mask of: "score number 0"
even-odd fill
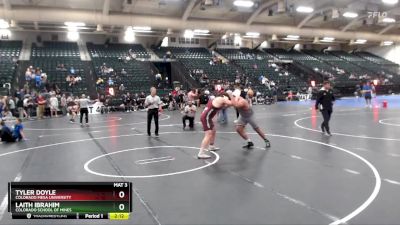
[[[119,198],[123,199],[125,196],[125,192],[124,191],[120,191],[118,195],[119,197]],[[119,206],[119,210],[122,211],[125,209],[125,205],[124,204],[120,204]]]

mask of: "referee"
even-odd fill
[[[83,116],[85,116],[86,127],[89,127],[88,110],[88,106],[89,108],[90,100],[84,95],[86,94],[82,94],[81,98],[79,99],[80,117],[80,124],[82,128],[83,126]]]
[[[147,119],[147,130],[148,136],[151,136],[151,122],[154,116],[155,126],[155,136],[159,136],[158,132],[159,130],[159,122],[158,124],[159,118],[159,109],[161,112],[162,103],[160,97],[156,95],[156,89],[157,88],[153,87],[150,89],[151,93],[151,94],[146,97],[144,105],[148,110]]]
[[[321,129],[323,133],[324,134],[328,136],[332,136],[330,132],[329,123],[333,109],[333,104],[335,100],[335,98],[331,89],[331,86],[329,81],[324,81],[323,86],[320,90],[318,94],[316,102],[315,107],[316,110],[320,110],[323,117],[323,121],[321,125]]]

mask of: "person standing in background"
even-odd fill
[[[83,126],[83,116],[85,115],[86,128],[87,127],[89,127],[88,109],[90,101],[88,98],[86,98],[85,94],[82,94],[81,98],[79,99],[80,117],[80,123],[82,128]]]
[[[63,117],[64,116],[67,114],[67,107],[66,109],[67,105],[67,100],[65,94],[63,94],[60,100],[60,104]]]
[[[6,107],[5,100],[5,96],[3,99],[0,95],[0,117],[2,117],[3,110],[4,112]]]
[[[331,89],[331,86],[329,81],[324,81],[323,86],[318,93],[315,105],[315,109],[317,110],[319,109],[323,117],[323,121],[321,125],[321,129],[323,133],[324,134],[328,136],[332,136],[330,132],[329,122],[333,111],[333,104],[335,100],[335,98]]]
[[[158,137],[159,135],[159,113],[162,109],[162,102],[159,96],[156,95],[156,91],[157,91],[155,87],[152,87],[150,90],[151,94],[146,97],[145,100],[144,105],[146,109],[147,107],[148,112],[147,113],[147,132],[148,136],[151,136],[151,123],[153,118],[154,118],[155,126],[155,136]]]
[[[24,111],[26,112],[27,117],[30,121],[32,113],[33,109],[33,104],[32,97],[30,96],[25,96],[23,102]]]
[[[37,98],[37,106],[38,104],[37,117],[39,119],[43,119],[44,114],[45,110],[46,102],[47,104],[46,100],[42,94],[38,94],[40,95]]]
[[[31,68],[27,68],[26,72],[25,73],[25,79],[28,84],[31,80],[32,78],[32,73],[30,69]]]
[[[16,105],[18,112],[18,118],[23,119],[24,117],[24,115],[27,119],[27,115],[25,110],[24,109],[23,99],[21,97],[17,97],[16,100]]]
[[[191,102],[195,102],[196,100],[197,98],[198,100],[198,91],[197,89],[193,89],[187,93],[188,103]]]
[[[71,96],[70,95],[67,99],[67,109],[70,116],[70,123],[75,123],[75,118],[77,114],[78,106],[77,102],[78,102],[77,98],[75,102],[75,99]]]
[[[140,102],[138,93],[136,93],[136,94],[132,96],[132,100],[133,110],[136,111],[138,110],[139,100]]]
[[[35,84],[36,88],[39,88],[40,89],[42,84],[42,80],[41,76],[40,71],[39,69],[36,69],[35,74]]]
[[[372,98],[372,93],[373,89],[371,84],[368,80],[368,82],[366,82],[366,84],[362,86],[362,92],[364,96],[366,103],[366,107],[372,108],[371,100]]]
[[[309,86],[308,90],[307,91],[307,96],[306,100],[311,100],[312,98],[312,94],[313,90],[312,86]]]
[[[9,110],[15,118],[16,116],[16,105],[14,99],[10,96],[8,100],[8,106]]]
[[[125,107],[125,111],[129,112],[133,111],[132,104],[132,98],[129,92],[128,92],[125,97],[125,103],[124,101]]]
[[[277,103],[278,101],[278,92],[277,87],[273,86],[272,89],[272,95],[273,103]]]
[[[227,108],[220,108],[222,109],[218,111],[218,119],[217,121],[221,124],[226,124],[228,122],[227,113]],[[217,96],[221,94],[225,93],[224,85],[218,84],[216,85],[215,86],[215,91],[217,95]]]
[[[50,109],[51,117],[57,117],[58,107],[58,100],[55,94],[53,94],[50,98]]]

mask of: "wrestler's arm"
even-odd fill
[[[226,104],[229,104],[229,106],[237,107],[238,102],[236,98],[232,96],[231,95],[231,99],[230,100],[226,99],[226,101],[230,102],[228,103]]]
[[[224,98],[223,106],[227,108],[227,107],[234,106],[234,102],[231,102],[233,101],[226,98]]]
[[[248,104],[245,99],[241,98],[237,101],[237,103],[235,107],[238,108],[242,108],[247,109],[248,105]]]

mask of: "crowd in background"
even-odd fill
[[[279,93],[287,97],[283,98],[288,101],[302,99],[309,100],[318,89],[311,86],[304,90],[302,94],[298,91],[289,90],[283,91],[279,90],[279,83],[268,79],[268,74],[262,74],[257,78],[258,82],[253,84],[247,75],[238,71],[233,75],[235,79],[231,81],[227,79],[219,80],[210,80],[205,72],[201,69],[190,70],[189,75],[201,84],[201,89],[184,90],[178,85],[166,94],[161,97],[164,107],[169,110],[180,110],[184,112],[186,107],[189,103],[199,107],[204,104],[217,93],[227,90],[232,90],[240,88],[244,92],[250,90],[254,90],[255,94],[251,99],[255,104],[271,104],[277,102]],[[0,115],[3,120],[12,120],[16,118],[29,120],[33,117],[40,119],[47,117],[56,117],[60,115],[74,114],[78,114],[77,105],[79,98],[69,93],[62,93],[60,88],[55,84],[51,84],[48,79],[48,75],[38,67],[30,66],[26,69],[25,76],[25,86],[20,90],[15,92],[13,96],[6,96],[0,97]],[[118,72],[104,62],[99,69],[101,76],[97,79],[96,84],[98,93],[97,100],[102,104],[101,113],[108,113],[114,111],[119,111],[132,112],[145,109],[144,102],[146,97],[146,93],[133,90],[128,90],[121,81],[121,76],[128,74],[124,69]],[[81,77],[77,74],[74,68],[63,64],[58,64],[55,70],[59,71],[68,72],[66,79],[66,85],[71,90],[77,83],[81,81]],[[156,72],[155,75],[155,86],[160,87],[169,77]],[[213,54],[213,56],[209,63],[213,65],[225,62]],[[132,59],[135,59],[135,55],[130,51],[125,58],[120,58],[120,60],[127,62]],[[286,70],[276,65],[269,65],[279,71],[282,69],[282,76],[289,76]],[[357,95],[358,97],[367,84],[362,84],[357,87]],[[388,75],[381,75],[381,82],[388,82]],[[115,93],[109,93],[104,90],[112,87],[115,89]],[[359,77],[359,79],[367,80],[371,77]],[[74,123],[74,116],[69,120]],[[255,56],[247,55],[250,59]],[[337,69],[338,73],[345,72]],[[268,92],[259,92],[266,89]],[[255,70],[258,64],[254,64]],[[355,75],[350,74],[350,78]],[[371,86],[374,88],[372,84],[368,83]]]
[[[26,70],[25,74],[25,78],[26,84],[25,82],[24,88],[25,92],[29,92],[29,90],[34,89],[38,91],[48,91],[52,90],[60,92],[60,88],[56,84],[52,84],[48,79],[48,74],[38,67],[34,68],[31,64]],[[66,76],[65,81],[66,90],[73,92],[73,89],[76,84],[82,81],[82,77],[81,77],[72,66],[68,71],[64,64],[58,64],[55,71],[61,71],[68,72],[67,78]]]
[[[386,73],[385,71],[381,71],[377,73],[372,76],[369,74],[346,73],[346,71],[336,66],[331,69],[334,72],[330,72],[323,69],[319,70],[319,68],[314,68],[315,71],[318,72],[324,76],[322,77],[326,80],[332,81],[333,82],[341,76],[349,75],[347,79],[354,81],[365,82],[369,80],[378,80],[380,85],[389,85],[393,84],[393,75],[391,74]]]
[[[96,88],[98,93],[104,93],[106,89],[111,87],[117,89],[122,92],[125,91],[125,87],[122,81],[121,75],[122,76],[123,76],[127,75],[127,71],[123,68],[119,72],[115,70],[110,66],[109,66],[105,63],[104,63],[99,67],[101,68],[98,68],[100,76],[97,78],[96,83]],[[120,84],[117,86],[115,85]]]

